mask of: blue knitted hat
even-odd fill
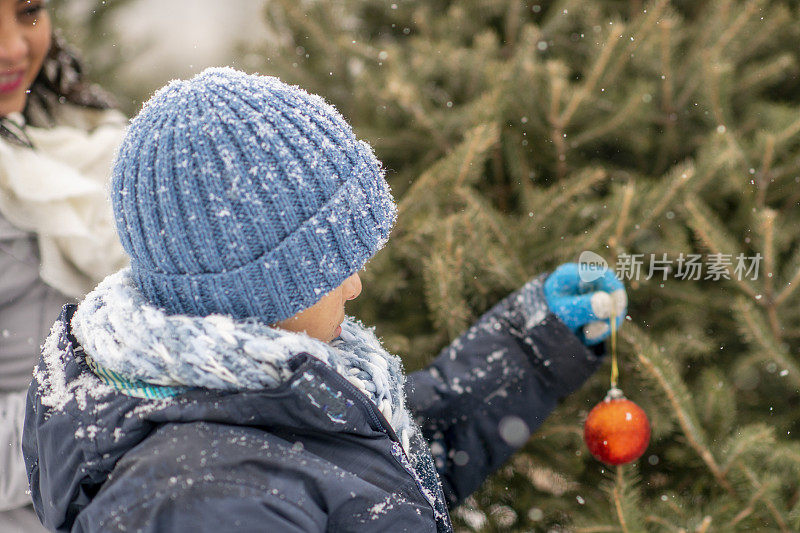
[[[208,69],[191,79],[174,81],[154,94],[131,123],[114,164],[111,194],[118,232],[124,247],[131,258],[131,274],[148,301],[172,314],[204,315],[219,313],[241,318],[255,317],[271,325],[309,307],[359,269],[385,244],[397,213],[382,167],[368,144],[357,139],[341,115],[321,98],[269,76],[250,75],[228,68]]]

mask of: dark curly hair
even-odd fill
[[[49,122],[51,126],[54,119],[54,112],[58,105],[68,103],[92,109],[104,109],[115,108],[116,104],[109,94],[96,85],[86,82],[83,75],[83,67],[76,52],[66,42],[58,32],[53,31],[51,45],[38,74],[31,86],[23,114],[27,122]],[[0,137],[15,143],[31,147],[30,142],[24,132],[0,116]]]

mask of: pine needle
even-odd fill
[[[740,332],[753,347],[755,357],[763,361],[775,361],[795,387],[800,388],[800,367],[785,349],[772,335],[769,327],[752,302],[742,297],[735,299],[735,317],[739,325]]]

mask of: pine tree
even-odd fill
[[[518,454],[455,515],[463,530],[688,531],[796,530],[800,528],[798,418],[795,414],[800,397],[800,160],[797,3],[764,1],[638,2],[403,1],[281,2],[264,8],[272,39],[256,46],[253,66],[325,96],[342,111],[385,163],[401,212],[390,244],[368,267],[358,313],[378,323],[378,331],[411,369],[422,366],[493,302],[534,275],[576,258],[583,249],[601,253],[612,266],[639,253],[645,259],[639,279],[627,279],[630,318],[621,329],[622,387],[650,416],[654,431],[649,451],[635,464],[610,470],[587,455],[581,439],[582,419],[607,389],[607,369],[561,405]],[[677,277],[691,253],[718,265],[718,273],[695,280]],[[742,276],[735,271],[738,257],[761,257],[759,275]],[[656,265],[673,267],[664,274]]]
[[[482,531],[790,531],[800,529],[800,425],[796,416],[800,395],[800,105],[796,43],[800,41],[796,1],[565,1],[534,3],[516,0],[277,2],[264,7],[271,39],[251,47],[251,66],[321,94],[338,107],[385,164],[401,211],[390,245],[369,264],[356,313],[376,323],[389,348],[403,355],[409,370],[422,366],[491,304],[533,276],[592,249],[615,267],[640,256],[644,261],[639,279],[626,279],[630,317],[620,331],[621,386],[649,415],[654,429],[650,448],[636,464],[610,469],[592,459],[582,444],[582,420],[608,387],[606,367],[579,392],[566,400],[515,457],[455,514],[460,529]],[[698,279],[685,279],[692,255],[700,256],[704,269]],[[737,269],[739,258],[760,258],[758,274]]]
[[[48,4],[48,11],[51,15],[53,26],[56,30],[76,52],[82,63],[86,79],[93,83],[97,83],[110,94],[123,112],[133,114],[142,100],[147,97],[145,88],[119,82],[117,75],[128,59],[134,56],[142,50],[133,50],[119,44],[119,29],[114,19],[122,9],[131,4],[133,0],[90,0],[78,3],[64,0],[51,0]]]

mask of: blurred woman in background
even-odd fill
[[[20,443],[26,393],[42,342],[65,302],[80,297],[110,273],[122,268],[127,260],[116,237],[105,188],[111,161],[128,122],[123,115],[114,109],[106,95],[83,81],[78,59],[52,31],[45,0],[0,0],[0,531],[41,531],[41,527],[32,513]]]

